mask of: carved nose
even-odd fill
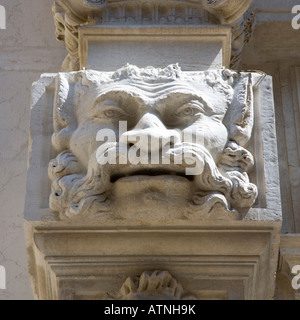
[[[167,145],[171,146],[180,141],[180,135],[177,131],[173,130],[167,129],[160,119],[156,115],[148,113],[142,117],[133,129],[129,131],[124,133],[120,138],[120,143],[126,143],[130,146],[135,145],[143,151],[154,152],[159,151]]]

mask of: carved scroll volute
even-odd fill
[[[52,7],[52,11],[56,28],[56,37],[58,41],[64,41],[68,52],[68,54],[64,61],[62,65],[62,71],[68,71],[79,70],[80,66],[78,54],[78,48],[79,44],[78,35],[78,26],[83,25],[93,24],[94,22],[93,15],[90,7],[85,2],[81,4],[81,1],[73,1],[71,6],[70,1],[64,1],[58,0],[54,2]]]
[[[238,20],[245,12],[250,6],[253,0],[201,0],[202,3],[204,8],[218,18],[221,24],[231,24]]]

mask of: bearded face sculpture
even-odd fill
[[[61,219],[88,219],[98,220],[121,219],[145,221],[159,221],[172,219],[242,219],[244,214],[252,207],[257,196],[257,187],[250,182],[247,174],[254,163],[252,155],[246,148],[251,136],[253,121],[253,104],[251,74],[240,74],[225,69],[199,72],[184,72],[175,64],[162,69],[150,67],[144,68],[128,65],[114,72],[83,71],[68,73],[60,73],[57,77],[54,107],[54,130],[52,142],[59,155],[49,163],[48,173],[52,183],[52,191],[50,197],[50,208],[58,213]]]

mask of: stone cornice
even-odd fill
[[[79,45],[78,32],[78,27],[86,25],[124,25],[128,26],[135,25],[174,25],[178,26],[195,25],[199,26],[204,25],[232,25],[232,38],[231,67],[237,69],[245,39],[245,31],[249,32],[249,22],[245,27],[243,15],[250,7],[252,0],[210,0],[188,1],[176,0],[158,1],[130,0],[126,1],[114,0],[58,0],[54,2],[52,10],[56,27],[56,39],[65,43],[68,54],[62,65],[62,71],[73,71],[80,70],[79,55],[78,49]]]

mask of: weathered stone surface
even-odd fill
[[[276,222],[239,221],[227,222],[193,222],[187,221],[180,226],[176,225],[140,226],[127,224],[123,226],[67,223],[48,223],[38,224],[26,223],[27,234],[31,240],[31,274],[33,281],[35,297],[39,299],[60,299],[99,300],[117,297],[121,299],[129,281],[141,276],[145,271],[150,274],[156,270],[160,270],[171,275],[177,282],[176,287],[179,289],[177,299],[217,299],[242,300],[273,299],[278,254],[280,223]],[[160,290],[143,291],[143,295],[150,294],[156,299],[171,298],[170,294],[175,285],[167,282],[165,286],[166,291]],[[131,298],[138,298],[133,293],[139,293],[132,287]],[[160,277],[156,277],[156,281],[160,280]]]
[[[103,72],[88,70],[55,74],[46,74],[33,86],[32,125],[25,217],[25,227],[32,281],[36,299],[101,299],[121,297],[124,287],[145,272],[160,270],[172,275],[183,289],[182,294],[197,299],[272,299],[274,292],[274,274],[277,263],[281,217],[272,93],[270,78],[254,73],[238,73],[226,69],[188,72],[180,70],[179,65],[170,65],[163,69],[151,67],[141,68],[129,65],[112,72]],[[150,296],[161,297],[162,291],[151,292]]]
[[[33,299],[28,276],[23,230],[23,217],[26,182],[26,170],[30,107],[30,88],[33,81],[38,80],[42,72],[58,72],[66,53],[65,44],[55,41],[55,28],[51,11],[52,1],[44,0],[13,0],[2,0],[1,4],[6,8],[6,29],[0,30],[0,43],[1,111],[1,143],[0,161],[2,172],[0,179],[0,197],[1,203],[0,226],[0,264],[6,268],[6,290],[0,290],[0,300],[11,299]],[[237,70],[261,70],[273,76],[277,140],[279,157],[283,222],[282,234],[300,231],[299,206],[299,178],[298,127],[299,121],[297,95],[297,83],[294,76],[299,66],[300,51],[299,32],[291,27],[291,21],[296,15],[291,13],[291,8],[300,3],[295,0],[254,0],[251,9],[254,13],[253,23],[249,23],[253,33],[242,53],[242,63]],[[47,175],[48,157],[46,157],[43,170],[35,172],[42,177],[42,182],[33,180],[38,186],[42,186],[43,200],[31,206],[32,216],[39,220],[43,212],[49,216],[48,203],[48,196],[50,189]],[[259,162],[250,142],[247,148],[256,159],[254,168],[249,174],[250,181],[259,187],[258,197],[256,205],[266,203],[264,196],[264,185],[257,181],[253,175]],[[280,273],[280,277],[285,279],[284,285],[279,288],[281,295],[276,294],[275,298],[294,298],[295,293],[291,286],[291,279]],[[49,107],[52,111],[51,99],[54,87],[48,86],[46,94],[49,99]],[[277,197],[276,193],[271,193],[268,202],[270,206],[272,199]],[[218,291],[218,297],[222,298],[226,297],[223,291]],[[121,281],[114,286],[116,291],[120,290]],[[268,85],[269,80],[265,78],[261,85]],[[46,147],[51,138],[51,131],[49,141],[42,140]],[[139,270],[135,275],[140,276],[144,270]],[[264,171],[258,170],[258,174],[263,176]],[[50,158],[56,158],[54,151]],[[208,297],[204,291],[202,297]],[[269,156],[267,151],[263,157]],[[32,193],[36,191],[32,185]],[[269,99],[265,99],[269,106]]]
[[[115,70],[123,66],[128,63],[136,65],[140,67],[150,66],[163,68],[167,65],[171,64],[178,63],[183,71],[188,71],[214,69],[218,69],[224,66],[228,68],[230,64],[231,32],[230,26],[209,25],[204,27],[200,25],[170,26],[137,26],[133,29],[132,26],[109,26],[82,26],[78,29],[79,35],[79,59],[80,69],[89,69],[105,71]]]
[[[76,73],[58,75],[56,81],[56,99],[54,105],[54,130],[52,142],[59,155],[49,163],[48,171],[53,184],[49,206],[59,214],[59,219],[95,219],[103,222],[112,219],[125,219],[141,221],[161,221],[179,219],[243,219],[274,220],[280,220],[280,203],[278,187],[277,158],[271,134],[274,129],[274,120],[270,114],[272,103],[262,111],[256,106],[257,114],[254,116],[252,75],[232,73],[226,70],[199,72],[183,72],[175,65],[162,69],[150,68],[140,69],[134,66],[127,66],[114,72],[85,71]],[[254,158],[245,147],[251,139],[254,117],[258,119],[254,150],[259,161],[252,175],[258,182],[257,172],[269,170],[263,173],[266,181],[260,183],[261,193],[260,198],[267,202],[265,208],[249,210],[257,198],[257,187],[250,182],[247,174],[254,165]],[[265,89],[262,99],[270,97]],[[263,122],[267,132],[259,127]]]

